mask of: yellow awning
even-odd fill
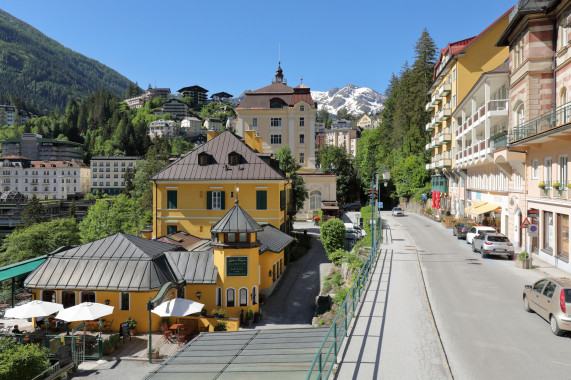
[[[480,201],[473,204],[472,205],[465,208],[465,213],[470,213],[470,210],[474,210],[473,209],[481,206],[486,204],[488,203],[484,201]]]
[[[502,207],[500,206],[495,204],[489,203],[485,203],[485,204],[472,209],[468,211],[471,214],[475,216],[496,210],[497,209]]]

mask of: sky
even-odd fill
[[[279,59],[289,86],[296,86],[302,82],[313,90],[324,91],[351,84],[372,89],[384,93],[392,73],[398,73],[405,62],[414,61],[414,46],[426,27],[439,49],[451,42],[477,35],[515,4],[516,0],[443,1],[410,0],[406,2],[380,0],[322,1],[219,1],[173,0],[166,1],[128,0],[69,1],[19,0],[3,2],[0,8],[32,26],[64,46],[96,60],[117,71],[146,90],[148,85],[170,88],[174,94],[180,88],[197,84],[209,90],[209,95],[222,91],[238,96],[245,90],[254,90],[271,84]]]

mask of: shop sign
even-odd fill
[[[226,276],[231,277],[244,276],[248,276],[248,257],[246,256],[238,257],[235,256],[231,257],[226,257]]]
[[[527,216],[531,218],[537,218],[539,215],[539,210],[535,209],[531,209],[527,211]]]

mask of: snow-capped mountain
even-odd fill
[[[375,91],[366,87],[359,87],[349,84],[342,88],[334,88],[328,91],[311,91],[312,96],[314,101],[318,102],[318,110],[325,109],[332,114],[336,114],[340,109],[344,107],[352,114],[357,116],[364,112],[369,112],[378,113],[384,108],[384,104],[386,97]]]

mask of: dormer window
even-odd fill
[[[285,106],[286,104],[282,99],[278,98],[274,98],[270,100],[270,108],[283,108],[284,104]]]
[[[202,166],[206,166],[210,164],[211,162],[211,155],[210,155],[207,153],[203,152],[198,155],[199,165]]]
[[[240,164],[242,160],[241,161],[242,156],[239,153],[233,152],[228,155],[228,159],[229,165],[233,166],[238,165]]]
[[[305,111],[305,107],[304,106],[300,106],[300,111],[303,112]]]

